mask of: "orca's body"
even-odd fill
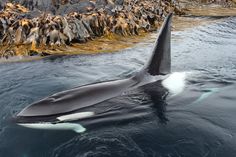
[[[81,108],[93,105],[109,99],[120,95],[124,92],[131,89],[138,87],[147,83],[153,82],[153,80],[148,80],[149,76],[154,76],[165,75],[170,73],[171,62],[170,55],[170,48],[171,26],[171,20],[172,14],[169,14],[166,19],[161,29],[157,40],[154,47],[152,56],[150,60],[146,66],[142,70],[138,72],[133,76],[125,79],[105,82],[87,85],[76,88],[58,93],[52,95],[30,105],[21,111],[17,116],[17,118],[30,119],[47,117],[61,115],[65,115],[70,113]]]

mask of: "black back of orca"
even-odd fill
[[[57,93],[43,99],[30,105],[22,110],[16,117],[20,119],[25,119],[35,117],[47,117],[65,114],[71,113],[72,112],[101,102],[120,95],[131,88],[137,87],[141,85],[144,77],[147,75],[153,75],[151,76],[160,75],[164,75],[170,73],[171,68],[170,49],[171,26],[171,22],[172,12],[166,18],[161,28],[153,50],[152,56],[150,60],[142,70],[131,77],[126,79],[105,82],[87,85],[79,87],[69,90]]]

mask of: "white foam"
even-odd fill
[[[78,120],[90,117],[94,115],[94,112],[79,112],[81,113],[76,113],[65,115],[58,117],[56,118],[60,121],[71,121]]]
[[[81,133],[86,131],[86,127],[85,129],[82,125],[74,123],[58,123],[54,124],[50,123],[18,123],[18,125],[29,128],[33,129],[50,130],[72,130],[77,133]]]
[[[168,77],[162,81],[162,85],[167,89],[168,89],[171,94],[175,95],[179,94],[184,90],[186,81],[186,72],[176,72],[171,74]]]

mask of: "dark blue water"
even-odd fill
[[[82,124],[88,131],[78,134],[72,131],[64,131],[36,130],[22,127],[15,124],[11,120],[18,112],[31,103],[54,93],[89,83],[125,78],[141,68],[150,55],[155,35],[151,36],[149,40],[132,48],[111,54],[88,55],[56,57],[46,58],[38,61],[17,63],[6,63],[0,64],[0,157],[114,157],[214,157],[231,157],[236,156],[236,41],[236,18],[225,18],[215,23],[197,27],[178,32],[173,32],[172,41],[172,62],[173,72],[179,72],[186,75],[186,82],[184,91],[174,95],[162,86],[161,82],[152,83],[128,92],[123,95],[89,107],[82,111],[94,111],[96,115],[88,119],[73,122]]]

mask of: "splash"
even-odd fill
[[[184,90],[186,81],[186,72],[177,72],[170,74],[166,79],[162,81],[162,85],[167,89],[168,89],[171,94],[173,95],[177,95],[179,94]]]

